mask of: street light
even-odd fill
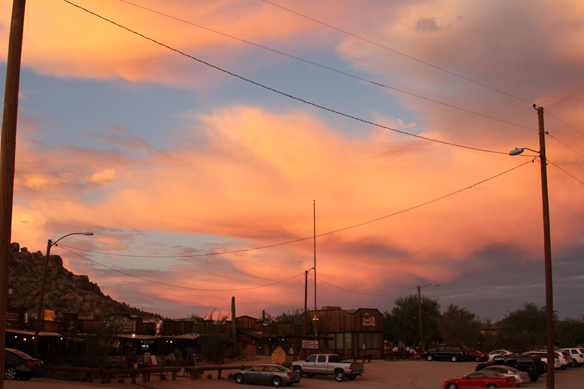
[[[543,209],[544,245],[545,273],[546,307],[547,347],[547,360],[546,389],[554,389],[555,385],[554,366],[548,361],[553,361],[555,357],[554,334],[553,287],[551,249],[550,224],[547,175],[547,164],[545,144],[544,115],[544,111],[543,107],[537,107],[534,103],[534,108],[536,108],[538,113],[540,152],[526,148],[517,148],[508,153],[512,156],[519,155],[525,150],[529,150],[539,154],[541,166],[542,199]]]
[[[43,275],[39,300],[39,304],[36,324],[34,341],[33,350],[33,357],[36,357],[37,352],[38,348],[38,341],[40,328],[43,322],[41,321],[42,309],[43,300],[47,274],[48,268],[48,264],[50,252],[51,247],[56,245],[58,241],[59,241],[66,237],[73,235],[83,235],[90,236],[95,235],[91,232],[87,231],[88,232],[75,233],[71,233],[63,236],[54,242],[50,239],[48,241],[46,255],[44,265]]]
[[[420,342],[421,352],[424,352],[423,335],[422,313],[421,296],[421,288],[428,286],[437,286],[440,284],[436,283],[432,283],[425,285],[421,286],[417,285],[418,291],[419,312],[420,337]]]

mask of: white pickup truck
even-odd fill
[[[361,362],[342,362],[338,354],[312,354],[305,360],[296,361],[292,362],[292,369],[299,372],[301,375],[306,374],[309,378],[317,374],[324,375],[334,375],[336,380],[340,383],[346,377],[352,380],[364,373],[364,364]]]

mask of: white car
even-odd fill
[[[547,371],[547,353],[544,351],[531,351],[523,354],[523,355],[530,356],[535,356],[540,358],[540,359],[546,366],[544,370]],[[560,369],[562,366],[562,364],[557,354],[558,353],[555,353],[554,364],[554,369]]]
[[[574,363],[578,366],[582,366],[584,363],[584,355],[581,349],[573,348],[564,348],[560,350],[563,351],[569,352],[572,358]]]
[[[492,351],[488,354],[488,358],[487,362],[492,362],[494,358],[495,357],[499,355],[507,355],[514,354],[513,352],[506,350],[495,350],[493,351]]]
[[[489,366],[485,368],[480,370],[480,372],[491,371],[499,373],[505,376],[514,377],[519,387],[522,384],[527,384],[531,382],[528,372],[523,372],[513,367],[501,365],[495,365],[493,366]]]

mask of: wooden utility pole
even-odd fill
[[[552,264],[551,251],[550,222],[547,175],[547,163],[545,143],[544,114],[544,107],[537,107],[538,116],[540,152],[542,195],[543,211],[544,245],[545,279],[546,303],[547,349],[547,357],[548,359],[546,379],[546,389],[555,389],[555,375],[554,367],[550,361],[554,361],[555,355],[554,328],[553,293]]]
[[[5,348],[6,317],[7,309],[9,271],[12,215],[15,165],[16,137],[20,71],[23,35],[25,4],[25,0],[14,0],[12,13],[8,53],[1,142],[0,159],[0,262],[0,350]],[[4,375],[0,374],[0,389],[4,389]],[[4,365],[4,353],[0,353],[0,366]]]

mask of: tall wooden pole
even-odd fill
[[[546,389],[555,389],[555,381],[553,361],[555,357],[554,326],[553,295],[552,263],[551,252],[550,220],[549,209],[547,174],[547,163],[545,143],[544,114],[544,110],[542,106],[537,108],[538,116],[539,130],[540,152],[542,193],[543,213],[544,235],[545,282],[546,300],[547,349],[547,360]]]
[[[9,272],[12,215],[15,163],[16,141],[19,85],[25,9],[25,0],[14,0],[12,14],[7,62],[7,68],[1,142],[0,157],[0,255],[0,349],[5,349],[6,314],[7,308]],[[0,373],[0,389],[4,389],[4,375]],[[4,366],[4,353],[0,353],[0,366]]]

